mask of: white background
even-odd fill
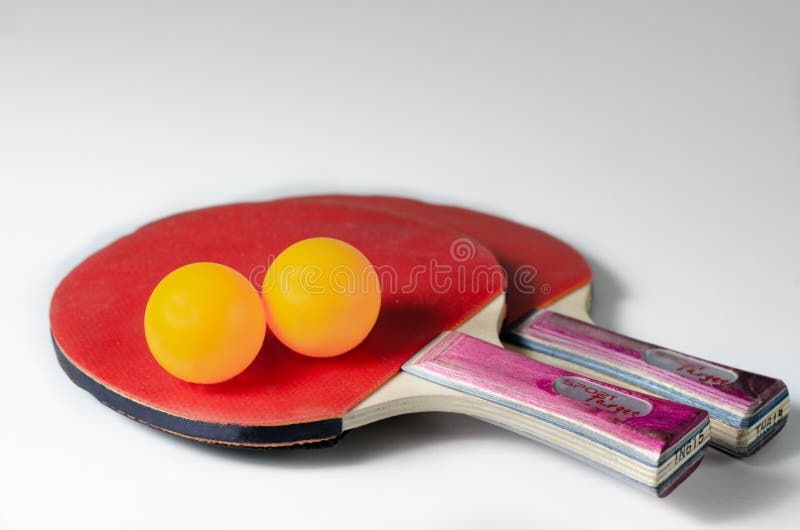
[[[48,335],[48,300],[59,279],[87,254],[149,220],[184,209],[225,202],[329,191],[395,193],[479,208],[547,229],[587,254],[596,274],[595,319],[603,325],[671,347],[784,379],[794,392],[800,384],[798,305],[800,286],[800,2],[577,2],[58,2],[0,1],[0,195],[3,347],[0,356],[0,528],[351,528],[611,528],[776,527],[790,522],[800,499],[800,419],[795,418],[778,438],[752,459],[736,461],[712,451],[698,471],[668,499],[655,499],[550,449],[473,419],[436,414],[400,418],[359,430],[329,450],[242,454],[181,441],[134,423],[102,406],[68,381],[55,361]]]

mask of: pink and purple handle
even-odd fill
[[[660,496],[666,495],[694,470],[702,458],[709,436],[708,414],[703,410],[600,382],[559,369],[457,332],[443,334],[405,364],[403,371],[462,393],[465,405],[458,410],[522,434],[579,458],[625,480]]]
[[[535,311],[508,328],[503,334],[504,341],[524,349],[524,353],[576,372],[615,383],[708,411],[711,421],[711,445],[735,456],[746,456],[754,453],[779,432],[786,422],[790,408],[788,389],[782,381],[711,362],[624,336],[571,317],[545,310]]]

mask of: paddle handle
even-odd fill
[[[536,357],[569,369],[707,410],[712,418],[712,444],[736,456],[745,456],[756,451],[783,426],[789,411],[788,391],[785,384],[778,379],[711,362],[625,336],[586,322],[551,311],[534,311],[503,333],[503,340],[537,353]]]
[[[404,371],[480,399],[482,404],[469,413],[599,464],[605,468],[620,464],[617,474],[631,473],[628,477],[663,495],[668,482],[662,483],[667,475],[684,478],[696,465],[708,440],[708,415],[702,410],[593,380],[553,367],[461,333],[448,331],[402,366]],[[638,465],[646,468],[654,474],[648,480],[631,469]],[[670,468],[668,472],[655,473],[659,468]]]

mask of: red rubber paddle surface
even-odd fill
[[[321,200],[345,204],[357,204],[408,216],[459,231],[481,243],[493,253],[508,274],[507,313],[506,321],[509,325],[536,309],[542,309],[578,289],[591,283],[592,275],[589,265],[577,251],[565,243],[543,231],[492,215],[458,207],[433,204],[411,199],[387,196],[326,195],[306,197],[310,200]]]
[[[281,426],[341,417],[398,371],[403,363],[440,332],[457,326],[502,292],[504,285],[484,281],[478,288],[462,285],[482,268],[499,266],[491,252],[473,241],[470,258],[454,257],[450,245],[463,234],[374,209],[303,199],[229,205],[179,214],[147,225],[89,257],[65,277],[53,295],[50,311],[51,332],[57,347],[70,366],[72,379],[85,378],[81,384],[103,400],[97,388],[107,389],[131,403],[181,418],[211,423],[250,426]],[[390,279],[382,272],[382,309],[374,330],[360,346],[345,355],[328,359],[306,358],[287,349],[268,332],[263,349],[248,370],[228,382],[212,385],[190,384],[172,377],[155,362],[146,345],[143,328],[144,309],[151,291],[164,276],[179,266],[198,261],[211,261],[229,265],[259,285],[269,259],[296,241],[319,236],[339,238],[359,248],[381,272],[391,268]],[[434,282],[430,276],[433,263],[441,271]],[[133,415],[127,405],[121,409]]]

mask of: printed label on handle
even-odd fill
[[[560,394],[600,409],[609,411],[624,417],[641,417],[647,415],[652,409],[651,404],[641,399],[618,392],[594,382],[587,381],[573,376],[566,376],[556,379],[553,383],[553,389]]]
[[[705,444],[706,433],[702,430],[676,451],[673,457],[673,463],[676,467],[681,464],[696,452],[700,448]]]
[[[711,364],[698,359],[695,359],[673,351],[661,348],[652,348],[643,352],[643,359],[650,365],[665,369],[677,374],[711,386],[728,384],[737,380],[737,374],[729,370]]]
[[[754,427],[758,437],[761,437],[773,427],[785,419],[784,415],[784,411],[781,409],[779,409],[767,416],[762,420],[757,423]]]

